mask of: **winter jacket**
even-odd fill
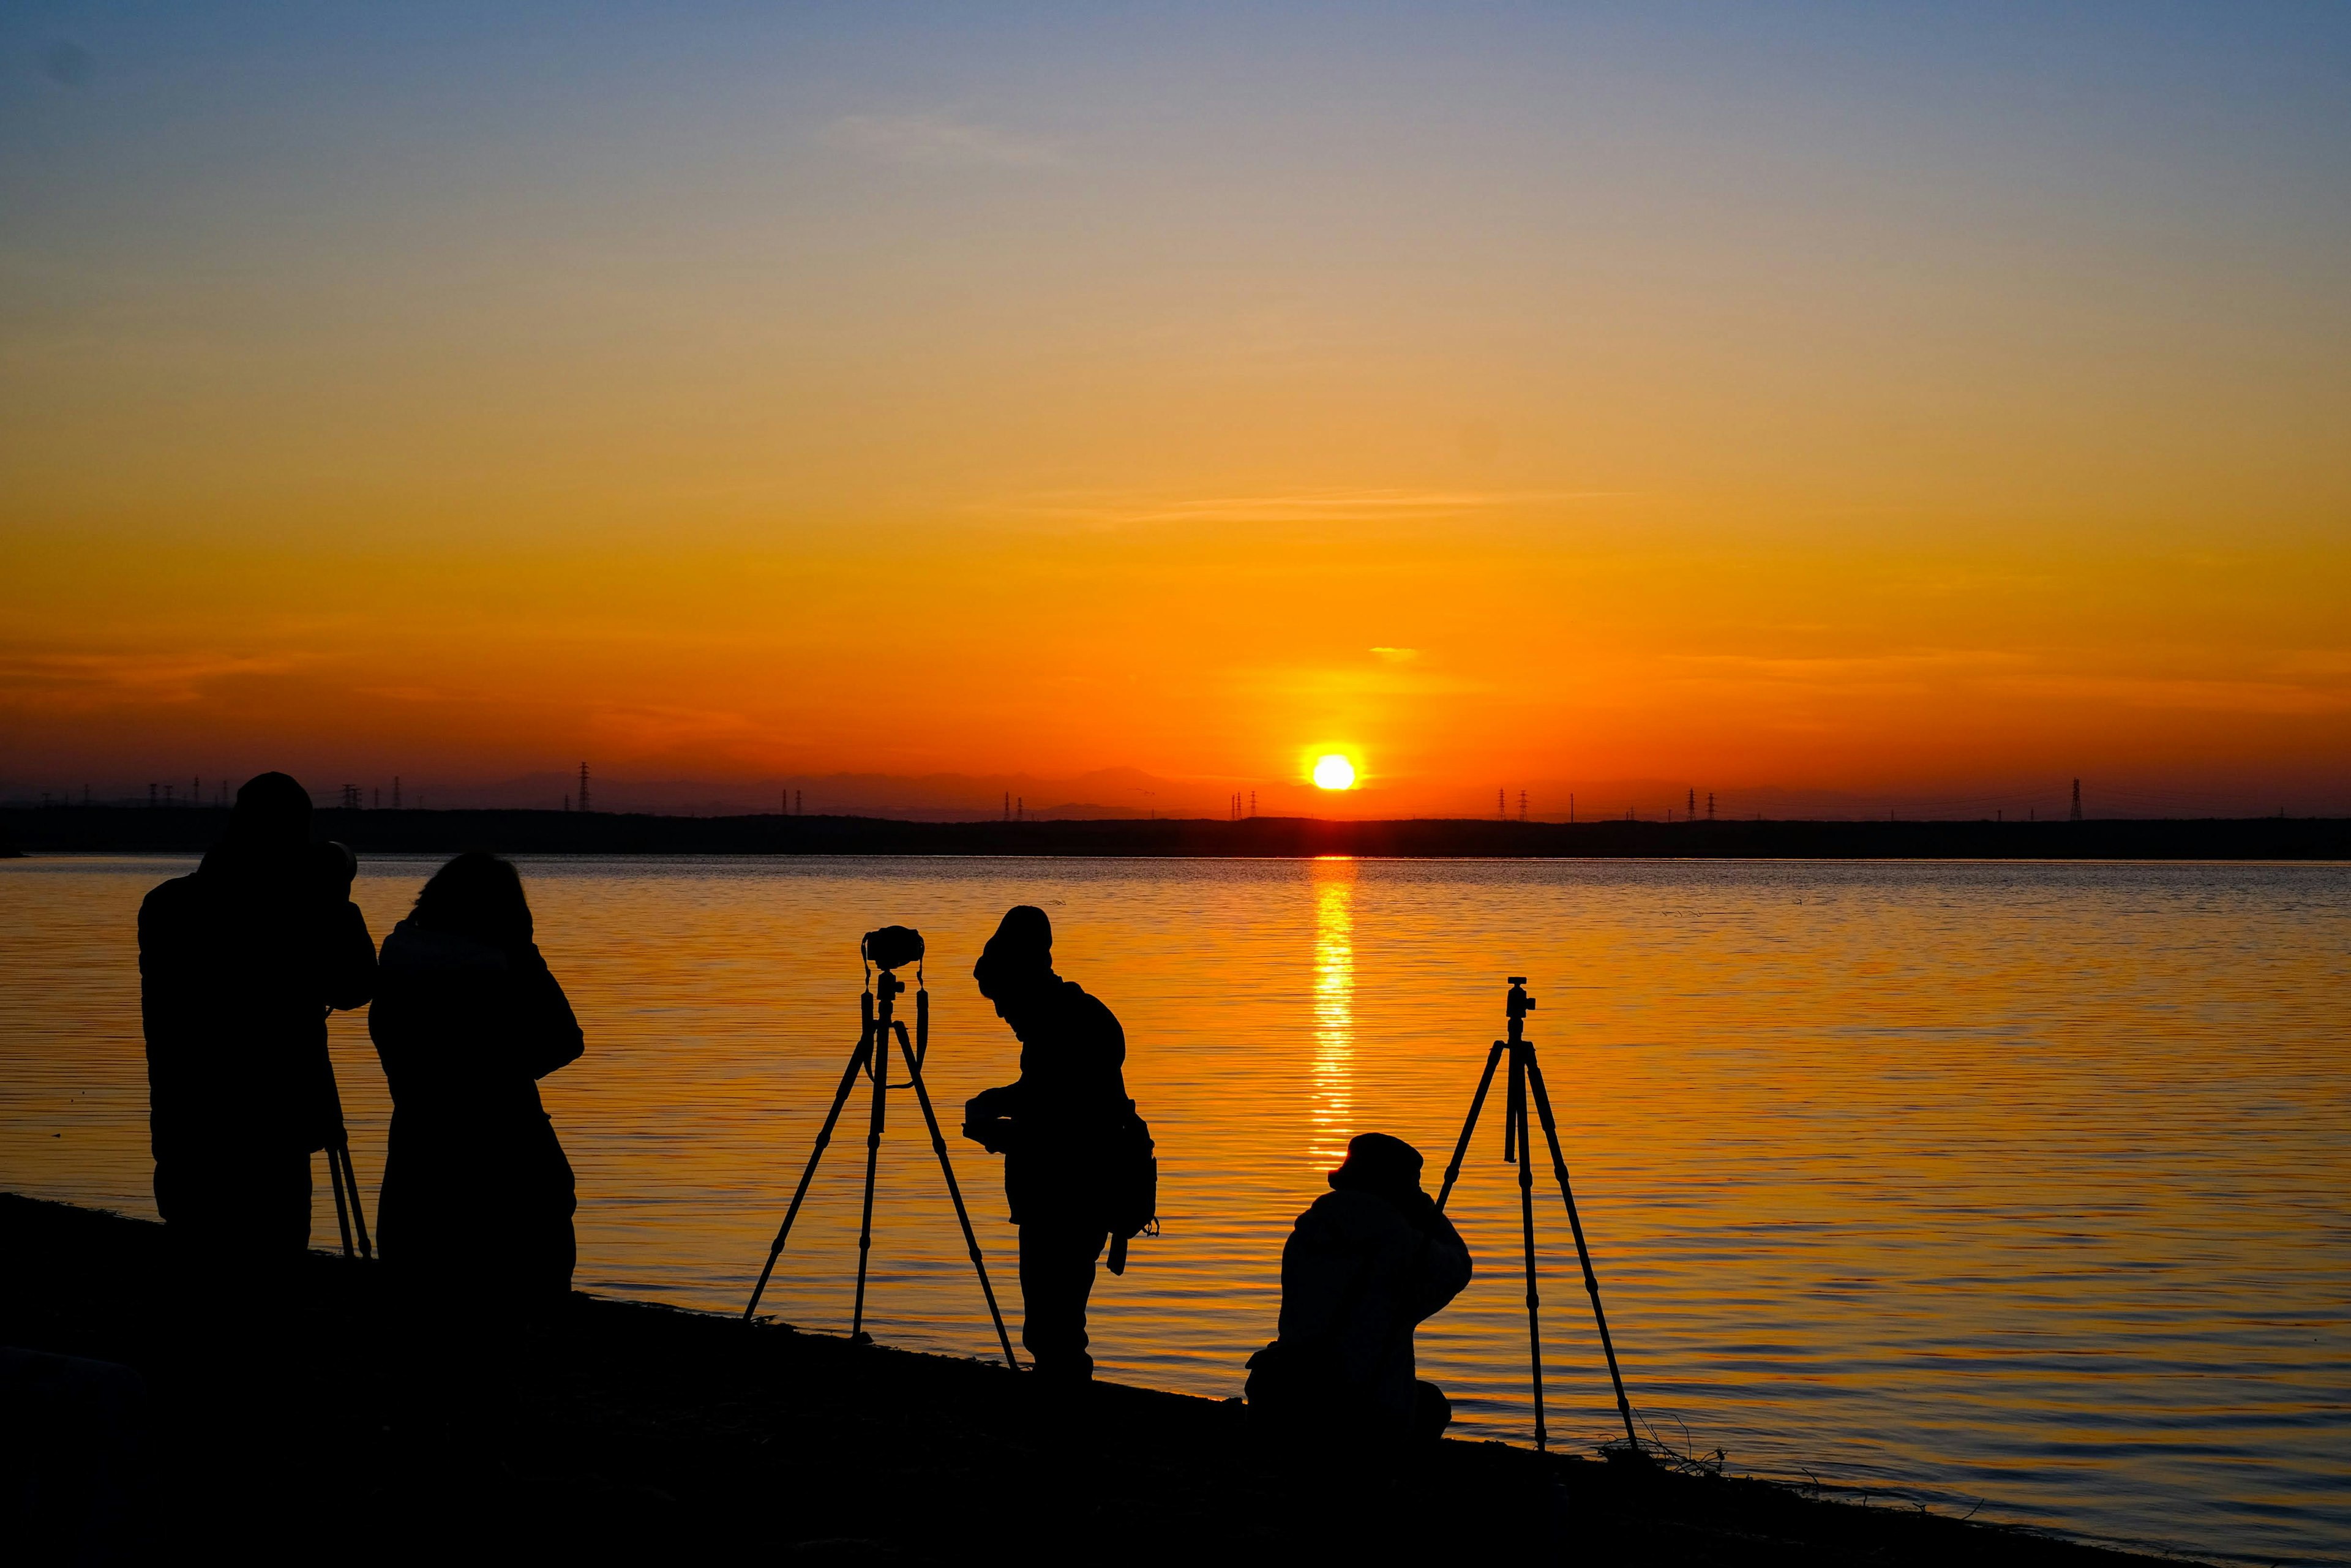
[[[1019,1081],[985,1092],[967,1103],[966,1134],[1006,1155],[1006,1192],[1014,1223],[1087,1228],[1109,1224],[1108,1170],[1130,1107],[1122,1076],[1125,1048],[1123,1029],[1109,1008],[1075,983],[1054,977],[1007,1016],[1022,1043]]]
[[[1285,1343],[1323,1345],[1334,1353],[1356,1413],[1380,1422],[1409,1423],[1414,1413],[1416,1368],[1413,1337],[1416,1325],[1448,1303],[1471,1277],[1471,1259],[1459,1235],[1425,1194],[1416,1192],[1404,1204],[1363,1190],[1334,1190],[1320,1197],[1297,1221],[1283,1251],[1280,1337]]]
[[[308,858],[256,859],[214,851],[197,873],[161,883],[142,902],[138,921],[142,1018],[150,1077],[152,1147],[159,1166],[229,1166],[291,1158],[325,1146],[340,1129],[324,1019],[329,1009],[365,1006],[377,983],[375,953],[364,919],[342,886],[318,877]]]
[[[395,1103],[378,1222],[385,1262],[414,1277],[444,1277],[452,1288],[542,1298],[567,1292],[574,1257],[571,1218],[577,1205],[572,1173],[539,1098],[537,1080],[580,1057],[584,1040],[566,996],[533,945],[511,953],[464,936],[429,929],[413,918],[400,923],[383,943],[380,987],[369,1024]]]

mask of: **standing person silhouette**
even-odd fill
[[[286,773],[266,772],[241,786],[225,833],[192,874],[161,883],[142,901],[138,922],[143,1029],[149,1068],[155,1198],[169,1229],[204,1268],[231,1270],[297,1260],[308,1247],[312,1155],[340,1130],[324,1019],[330,1009],[365,1006],[376,988],[376,956],[363,916],[349,897],[350,862],[340,847],[311,842],[312,800]]]
[[[1450,1403],[1435,1385],[1416,1379],[1414,1343],[1416,1326],[1451,1301],[1471,1279],[1471,1259],[1458,1233],[1419,1185],[1424,1158],[1409,1144],[1387,1134],[1368,1132],[1353,1139],[1343,1163],[1326,1178],[1331,1188],[1300,1216],[1283,1251],[1279,1338],[1250,1360],[1248,1403],[1278,1426],[1364,1446],[1437,1439],[1450,1420]]]
[[[471,852],[451,860],[424,884],[411,913],[384,939],[380,988],[369,1025],[394,1100],[378,1239],[385,1262],[421,1299],[483,1304],[511,1321],[543,1316],[567,1300],[576,1260],[574,1176],[538,1095],[538,1080],[581,1057],[584,1038],[567,998],[535,946],[533,918],[514,865],[487,852]]]
[[[1085,1311],[1112,1221],[1114,1142],[1131,1108],[1123,1080],[1125,1044],[1122,1027],[1106,1005],[1051,969],[1051,924],[1042,909],[1022,904],[1007,912],[973,970],[979,989],[1021,1041],[1019,1081],[984,1092],[967,1103],[964,1134],[1006,1155],[1006,1194],[1019,1237],[1019,1273],[1024,1302],[1023,1341],[1041,1378],[1081,1385],[1092,1377]]]

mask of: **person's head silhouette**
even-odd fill
[[[1424,1157],[1409,1144],[1385,1134],[1367,1133],[1353,1137],[1343,1166],[1329,1173],[1327,1182],[1333,1190],[1364,1192],[1401,1204],[1419,1196]]]
[[[534,936],[534,922],[518,875],[512,863],[486,852],[473,851],[457,855],[436,873],[419,893],[412,916],[421,925],[434,931],[468,937],[507,952],[529,947]]]
[[[203,870],[215,873],[225,872],[241,878],[257,874],[268,881],[303,865],[310,842],[312,803],[307,791],[289,775],[274,771],[258,775],[240,786],[225,835],[204,859]]]
[[[1008,910],[974,967],[974,977],[982,994],[993,1003],[999,1016],[1008,1019],[1054,980],[1051,961],[1052,933],[1050,919],[1042,909],[1030,905],[1019,905]]]

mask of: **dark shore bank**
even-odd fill
[[[1074,1404],[1050,1399],[999,1365],[849,1344],[842,1338],[579,1296],[566,1322],[490,1356],[491,1374],[444,1388],[434,1367],[386,1353],[395,1323],[373,1266],[316,1254],[272,1308],[225,1301],[176,1267],[159,1225],[0,1194],[0,1343],[135,1367],[147,1389],[136,1560],[224,1555],[349,1561],[528,1552],[529,1559],[971,1563],[1017,1556],[1039,1562],[1617,1562],[1646,1564],[2126,1563],[2155,1561],[1924,1513],[1902,1504],[1823,1501],[1776,1485],[1480,1443],[1447,1442],[1406,1474],[1319,1473],[1259,1450],[1238,1406],[1104,1384]],[[8,1460],[18,1487],[59,1465],[69,1445],[10,1419]]]
[[[852,817],[762,815],[700,818],[619,813],[516,810],[329,810],[316,812],[318,831],[364,853],[446,853],[474,847],[520,854],[834,854],[1279,857],[1332,854],[1413,858],[1679,858],[2333,861],[2351,859],[2351,819],[2091,820],[2078,822],[1734,821],[1677,822],[1610,821],[1575,823],[1424,819],[1358,822],[1306,818],[935,822]],[[228,812],[216,808],[48,807],[0,811],[0,839],[30,852],[193,852],[208,848],[225,829]]]

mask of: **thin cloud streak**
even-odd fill
[[[1040,167],[1063,164],[1067,160],[1055,143],[940,115],[859,115],[841,116],[827,126],[822,137],[830,146],[890,162],[922,167]]]
[[[1171,500],[1067,497],[1041,497],[987,509],[1021,517],[1109,529],[1158,526],[1432,519],[1558,502],[1626,497],[1639,492],[1363,489],[1359,490],[1309,490]]]

